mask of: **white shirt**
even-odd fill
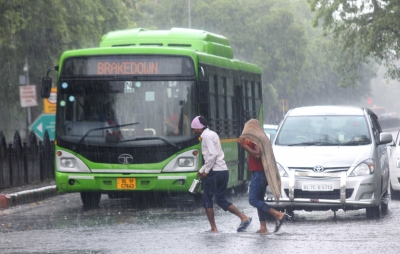
[[[201,148],[202,146],[202,152],[204,160],[204,164],[199,171],[201,173],[209,173],[210,170],[213,169],[213,171],[223,171],[228,169],[224,160],[224,154],[222,150],[220,141],[219,136],[215,132],[210,130],[206,128],[201,135],[202,141]]]

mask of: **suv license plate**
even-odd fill
[[[303,183],[302,186],[302,191],[333,191],[334,189],[334,184],[332,183]]]

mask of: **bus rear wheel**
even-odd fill
[[[94,208],[98,207],[100,202],[101,196],[101,192],[82,192],[80,193],[82,202],[85,208]]]

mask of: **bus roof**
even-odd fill
[[[201,30],[178,28],[173,28],[170,30],[148,30],[141,28],[134,29],[113,31],[104,35],[100,43],[100,47],[112,47],[135,46],[153,46],[177,48],[183,48],[195,50],[201,52],[226,58],[233,59],[233,51],[226,37]]]

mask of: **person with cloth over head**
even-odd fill
[[[278,231],[287,215],[268,206],[264,199],[268,183],[272,183],[270,186],[276,200],[279,201],[281,184],[280,177],[272,150],[270,141],[264,132],[258,120],[254,119],[250,119],[245,125],[242,135],[238,138],[237,142],[248,152],[248,165],[251,175],[251,180],[249,188],[249,204],[257,208],[260,224],[260,228],[256,233],[267,234],[268,232],[266,225],[267,218],[267,214],[272,215],[276,220],[276,225],[274,233]]]
[[[237,216],[242,220],[236,232],[244,232],[253,219],[239,211],[232,203],[228,201],[225,195],[229,178],[229,172],[224,159],[224,154],[222,150],[220,140],[218,134],[208,128],[208,122],[203,116],[196,116],[191,123],[191,127],[196,135],[202,138],[201,144],[202,152],[204,160],[204,164],[197,173],[197,176],[202,178],[202,185],[203,189],[202,200],[202,204],[205,209],[206,214],[211,227],[211,229],[205,232],[210,233],[217,233],[218,230],[215,222],[213,204],[213,197],[215,196],[216,203],[225,211],[228,211]]]

